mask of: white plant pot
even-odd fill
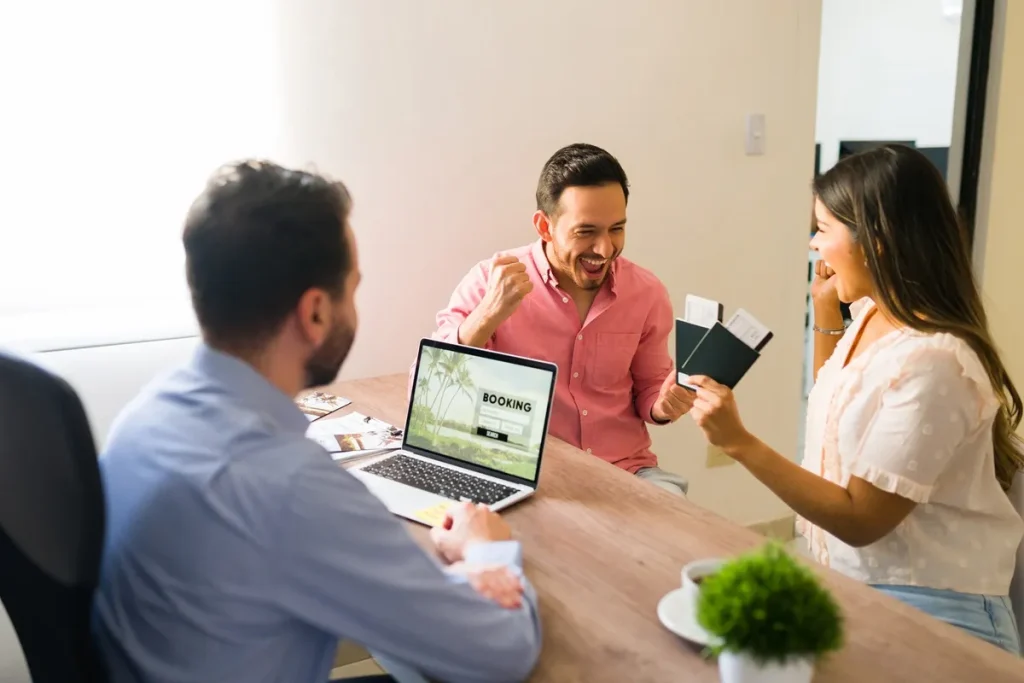
[[[761,664],[744,654],[724,651],[718,655],[718,660],[721,683],[811,683],[814,671],[814,659],[793,659],[783,663],[772,662]]]

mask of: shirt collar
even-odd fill
[[[541,278],[550,285],[558,287],[558,281],[551,267],[546,254],[545,245],[543,239],[538,239],[534,244],[531,251],[532,255]],[[612,263],[609,272],[608,283],[612,294],[617,294],[617,275],[620,265],[620,258],[616,258]]]
[[[308,426],[307,418],[296,405],[293,399],[283,393],[249,364],[236,357],[212,348],[205,343],[201,343],[192,360],[192,367],[204,377],[212,379],[226,388],[244,405],[270,417],[284,430],[304,434]]]
[[[558,283],[546,255],[544,239],[538,239],[534,244],[532,248],[532,255],[541,278],[550,285],[558,287]]]

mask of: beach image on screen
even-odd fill
[[[535,480],[553,376],[550,371],[526,367],[492,359],[426,346],[422,348],[406,440],[409,446],[423,449],[530,480]]]

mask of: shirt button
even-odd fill
[[[568,303],[569,299],[567,297],[563,297],[562,301],[564,302],[562,303]]]
[[[573,378],[577,378],[579,377],[579,373],[578,372],[574,372],[573,374]]]
[[[578,336],[578,340],[583,340],[583,335],[581,334],[579,335]]]
[[[588,415],[588,411],[584,409],[582,412],[583,417]]]
[[[589,448],[585,450],[588,454],[592,454],[592,449]]]

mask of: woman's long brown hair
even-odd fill
[[[967,236],[950,199],[946,185],[938,169],[921,153],[903,145],[888,145],[844,158],[813,182],[814,194],[837,219],[847,225],[862,248],[872,277],[878,302],[891,317],[909,328],[926,333],[951,333],[967,342],[980,359],[1001,405],[993,426],[995,475],[1004,490],[1008,490],[1017,471],[1024,467],[1021,441],[1015,432],[1022,419],[1022,401],[992,341],[987,318],[973,274]]]

